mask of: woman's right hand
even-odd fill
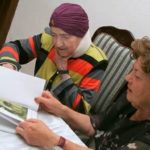
[[[58,100],[48,91],[43,91],[42,95],[36,98],[35,97],[35,101],[40,105],[40,108],[44,110],[57,116],[61,117],[63,109],[65,106]]]
[[[50,149],[48,150],[52,149],[53,146],[57,145],[59,140],[59,136],[57,135],[45,125],[42,121],[34,119],[28,119],[23,122],[19,123],[17,127],[16,128],[16,133],[17,133],[23,137],[27,143],[27,144],[35,146],[37,146],[41,147],[45,149]]]

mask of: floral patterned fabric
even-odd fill
[[[130,116],[136,111],[126,99],[126,93],[125,91],[121,94],[120,94],[118,98],[114,103],[109,109],[110,110],[106,113],[100,113],[99,115],[95,115],[91,116],[91,122],[93,126],[96,130],[97,132],[95,136],[96,146],[97,144],[97,149],[102,150],[128,150],[130,149],[135,150],[133,149],[140,150],[146,150],[150,149],[150,121],[147,120],[143,121],[133,121],[129,120]]]

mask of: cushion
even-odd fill
[[[105,33],[101,33],[93,40],[94,44],[101,48],[105,53],[107,55],[109,64],[102,78],[102,85],[99,93],[96,95],[94,109],[95,112],[104,111],[109,107],[115,98],[119,90],[125,83],[125,76],[131,69],[133,62],[130,56],[130,49],[118,43],[112,36]]]

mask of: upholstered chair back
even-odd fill
[[[130,56],[131,53],[131,49],[121,44],[112,36],[107,33],[100,33],[96,36],[94,37],[93,42],[105,52],[108,58],[108,66],[102,78],[102,84],[101,88],[99,92],[95,97],[95,101],[93,107],[94,112],[105,111],[112,103],[121,88],[125,83],[125,76],[131,69],[133,62],[133,61]]]

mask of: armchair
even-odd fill
[[[131,46],[130,48],[131,42],[135,39],[130,31],[124,29],[120,29],[112,26],[105,26],[97,29],[93,35],[92,38],[93,43],[102,49],[106,54],[107,55],[109,64],[102,78],[102,84],[101,88],[99,92],[95,97],[95,100],[92,109],[93,112],[106,111],[107,109],[112,103],[115,99],[120,90],[125,84],[125,79],[124,81],[125,76],[131,69],[133,61],[130,57]]]

